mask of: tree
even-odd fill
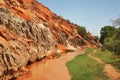
[[[103,45],[103,49],[105,49],[115,52],[116,54],[120,54],[120,28],[116,28],[112,26],[106,26],[102,28],[101,31],[101,35],[100,39]]]
[[[96,42],[99,42],[99,37],[98,36],[94,36]]]
[[[87,36],[87,32],[85,27],[83,26],[78,26],[77,28],[78,34],[85,38]]]
[[[116,31],[115,38],[120,40],[120,29],[119,27]]]
[[[113,20],[113,24],[114,24],[114,26],[105,26],[102,28],[100,33],[101,33],[101,36],[100,36],[100,41],[103,44],[103,47],[104,49],[108,49],[108,50],[112,51],[120,55],[120,18],[117,18],[116,20]],[[114,26],[116,26],[114,27]],[[115,27],[117,27],[115,28]]]
[[[114,52],[117,54],[120,54],[120,39],[115,39],[114,35],[111,39],[110,37],[105,39],[104,42],[103,47],[104,45],[104,48]]]
[[[113,35],[116,29],[114,26],[105,26],[101,29],[100,34],[101,34],[100,39],[100,41],[103,45],[105,38],[110,37]]]
[[[118,54],[120,54],[120,28],[117,28],[116,32],[113,37],[113,42],[115,43],[112,44],[114,47],[113,51]]]

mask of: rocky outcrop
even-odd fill
[[[60,48],[63,46],[65,50],[65,48],[77,48],[83,46],[89,46],[94,45],[94,44],[86,40],[79,35],[78,36],[77,30],[77,26],[71,23],[70,22],[70,21],[64,19],[54,13],[53,13],[46,7],[34,0],[0,0],[0,79],[3,80],[7,80],[15,76],[17,76],[17,73],[20,68],[37,60],[39,60],[46,56],[48,56],[55,52]]]
[[[1,77],[7,75],[13,75],[13,73],[17,72],[21,67],[25,65],[29,62],[29,63],[34,62],[34,61],[39,60],[45,56],[46,56],[56,51],[57,47],[56,41],[53,38],[51,32],[47,25],[46,26],[41,23],[36,24],[36,23],[20,18],[19,16],[13,15],[13,13],[4,7],[0,7],[0,41],[0,75]],[[6,79],[6,77],[3,78]]]

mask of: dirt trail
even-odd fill
[[[18,79],[16,80],[70,80],[71,78],[71,76],[70,76],[67,68],[65,64],[67,64],[65,63],[71,60],[77,55],[81,54],[85,51],[83,50],[77,50],[77,51],[70,53],[67,54],[60,57],[60,58],[48,60],[46,61],[37,62],[29,66],[28,67],[29,71],[30,69],[30,73],[23,76],[18,77]]]
[[[115,70],[110,64],[107,64],[99,59],[100,58],[93,57],[92,54],[93,54],[97,51],[95,51],[87,56],[91,57],[89,58],[92,58],[98,62],[104,65],[105,65],[104,70],[105,75],[107,75],[108,76],[110,80],[120,80],[120,73]]]

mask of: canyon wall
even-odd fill
[[[79,48],[83,46],[91,46],[95,45],[94,37],[91,36],[90,39],[91,39],[93,43],[90,42],[86,40],[79,35],[78,34],[77,30],[77,26],[72,23],[70,23],[70,21],[64,19],[52,12],[46,7],[34,0],[0,0],[0,79],[3,80],[7,80],[15,76],[17,76],[17,73],[21,67],[25,66],[30,63],[40,60],[46,56],[48,56],[57,52],[57,50],[60,50],[60,47],[63,47],[67,49],[74,49]]]

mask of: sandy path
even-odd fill
[[[26,75],[18,77],[18,79],[16,80],[70,80],[71,78],[71,76],[70,76],[67,68],[65,64],[67,64],[65,63],[71,60],[77,55],[81,54],[85,51],[83,50],[77,50],[77,51],[70,53],[69,53],[66,55],[61,56],[60,58],[48,60],[44,62],[45,61],[37,62],[29,66],[28,67],[29,71],[30,69],[30,73]]]
[[[108,76],[110,80],[120,80],[120,73],[115,70],[110,64],[107,64],[99,59],[100,58],[93,57],[92,54],[93,54],[97,51],[95,51],[87,56],[91,57],[89,58],[92,58],[98,62],[104,65],[105,65],[104,70],[105,75],[107,75]]]

